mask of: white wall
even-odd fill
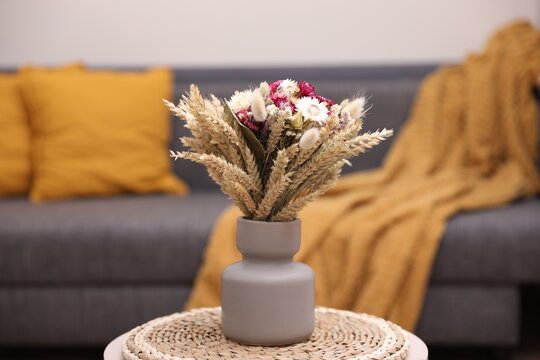
[[[76,60],[83,60],[92,65],[140,65],[163,64],[182,66],[239,66],[313,64],[401,63],[452,61],[460,59],[470,50],[479,49],[489,34],[499,26],[512,19],[525,18],[540,26],[540,0],[364,0],[360,1],[280,0],[214,0],[0,0],[0,66],[11,66],[29,62],[47,64]]]

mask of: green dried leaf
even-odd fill
[[[265,160],[265,151],[263,146],[257,138],[255,134],[247,127],[243,124],[240,121],[232,111],[229,106],[225,102],[225,113],[226,121],[229,121],[229,119],[234,119],[239,126],[244,137],[250,149],[253,153],[258,161],[262,164]]]
[[[299,190],[300,189],[287,189],[287,190],[276,202],[273,207],[268,221],[273,221],[274,216],[288,204],[293,201]]]

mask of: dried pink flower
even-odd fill
[[[336,104],[335,101],[332,100],[316,94],[316,95],[312,96],[317,99],[321,102],[325,102],[326,103],[328,107],[330,107]]]
[[[257,123],[253,122],[247,110],[246,109],[242,109],[236,113],[237,118],[239,119],[241,123],[248,127],[251,130],[255,132],[259,130],[260,128],[260,123]]]
[[[271,101],[279,108],[283,109],[289,102],[287,95],[283,94],[274,93],[270,95],[270,97]]]
[[[269,86],[270,92],[271,95],[276,93],[276,92],[283,81],[284,80],[273,81]]]
[[[300,93],[299,97],[309,96],[313,96],[317,94],[315,92],[315,88],[311,83],[304,81],[300,82],[299,82],[298,86],[299,86]]]

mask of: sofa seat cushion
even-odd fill
[[[161,195],[109,197],[82,199],[54,202],[35,205],[24,199],[0,200],[0,283],[32,284],[45,283],[77,284],[114,283],[191,283],[199,266],[203,249],[215,220],[229,202],[226,196],[216,193],[194,193],[184,197]]]
[[[194,193],[184,197],[161,195],[83,199],[34,205],[23,199],[6,199],[0,201],[0,284],[128,284],[188,284],[192,282],[201,263],[203,250],[215,220],[230,202],[218,192]],[[492,282],[497,283],[540,283],[540,199],[534,198],[500,208],[459,214],[450,220],[434,264],[432,283]]]
[[[540,197],[522,200],[506,206],[494,209],[481,210],[458,214],[448,222],[447,230],[441,243],[435,262],[432,275],[432,282],[440,283],[465,282],[520,283],[540,283]]]

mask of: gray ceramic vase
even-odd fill
[[[287,345],[307,340],[314,330],[314,312],[315,308],[314,291],[314,274],[311,268],[305,264],[293,261],[293,255],[300,249],[301,231],[300,220],[285,222],[274,222],[254,221],[238,217],[237,226],[237,246],[244,259],[227,267],[222,274],[221,290],[222,324],[224,335],[229,339],[243,344],[269,346]]]

